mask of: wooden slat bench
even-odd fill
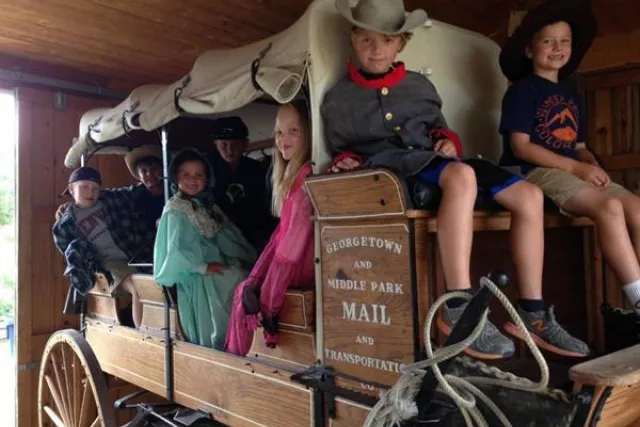
[[[315,331],[315,289],[289,289],[286,294],[286,299],[280,317],[280,329],[311,333]]]
[[[142,305],[142,320],[139,329],[151,335],[164,337],[164,298],[161,286],[156,283],[151,275],[135,274],[130,277],[138,294]],[[86,306],[86,314],[103,322],[118,325],[123,325],[119,312],[119,300],[111,296],[107,279],[103,274],[98,273],[96,284],[89,294]],[[182,336],[177,317],[177,308],[172,304],[170,311],[170,320],[171,334],[174,338]]]
[[[117,299],[111,297],[109,290],[109,285],[107,279],[101,272],[96,275],[96,282],[94,288],[90,291],[86,301],[86,314],[91,317],[98,319],[103,322],[118,325],[123,324],[120,320],[118,310],[119,308]]]
[[[139,329],[151,335],[164,337],[164,307],[165,303],[162,288],[153,278],[151,275],[140,274],[136,274],[131,277],[143,308],[142,313],[142,320]],[[180,327],[180,323],[178,317],[177,307],[172,303],[170,310],[170,329],[172,337],[182,339],[183,335]]]
[[[586,387],[594,387],[593,393],[591,411],[589,419],[597,418],[597,427],[637,425],[640,421],[640,361],[640,344],[620,351],[609,354],[603,357],[573,366],[570,370],[569,374],[574,383],[574,391],[579,392]]]
[[[284,306],[281,313],[280,330],[280,345],[274,350],[266,348],[263,343],[261,330],[255,334],[254,347],[251,351],[253,357],[267,358],[309,365],[316,361],[315,346],[315,289],[292,289],[287,292]],[[139,330],[154,336],[164,337],[164,298],[161,286],[157,284],[151,275],[136,274],[131,277],[142,306],[142,319]],[[111,296],[107,280],[102,274],[98,274],[98,279],[87,300],[87,315],[106,323],[117,325],[122,324],[118,311],[118,299]],[[179,320],[177,308],[173,303],[170,309],[170,325],[172,338],[184,339]]]
[[[286,300],[280,315],[279,345],[274,349],[267,348],[264,344],[262,329],[258,329],[254,336],[252,347],[248,355],[249,357],[265,359],[281,362],[293,363],[303,366],[308,366],[314,364],[316,360],[315,339],[315,289],[289,289],[286,294]]]

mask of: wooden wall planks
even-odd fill
[[[601,159],[602,165],[614,181],[637,193],[640,191],[640,67],[629,68],[586,75],[584,79],[585,95],[588,113],[588,129],[587,142],[589,146]],[[621,291],[621,284],[609,268],[605,266],[604,279],[606,291],[605,300],[615,307],[629,307]]]

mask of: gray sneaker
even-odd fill
[[[587,357],[590,353],[590,349],[587,344],[569,334],[557,321],[554,312],[554,307],[550,306],[546,311],[529,312],[525,311],[518,307],[518,312],[530,332],[535,343],[540,347],[557,354],[570,357]],[[521,331],[511,322],[507,322],[504,326],[505,330],[510,334],[518,338],[523,339]]]
[[[500,359],[510,357],[514,354],[515,350],[514,343],[504,335],[489,321],[487,321],[482,331],[476,340],[468,348],[464,350],[469,356],[480,359]],[[456,308],[451,308],[445,305],[437,319],[437,323],[438,327],[443,334],[448,336],[466,308],[466,303]]]

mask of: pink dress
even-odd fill
[[[314,283],[314,250],[312,210],[311,202],[304,188],[304,178],[311,173],[311,165],[307,163],[300,168],[289,192],[284,200],[279,224],[250,274],[235,290],[231,315],[226,337],[225,351],[243,356],[249,352],[253,338],[253,333],[257,327],[256,315],[247,315],[244,311],[242,301],[245,287],[252,286],[259,290],[260,298],[260,316],[264,320],[271,321],[278,316],[284,304],[286,289],[312,287]],[[272,347],[277,344],[277,334],[271,334],[265,329],[264,334],[265,342]]]

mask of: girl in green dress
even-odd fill
[[[233,294],[237,284],[248,276],[248,270],[256,259],[255,251],[234,224],[230,222],[214,202],[211,189],[213,183],[211,167],[206,159],[194,149],[186,149],[175,156],[170,168],[170,177],[175,195],[167,202],[159,222],[154,251],[154,278],[160,284],[166,286],[177,286],[179,319],[188,342],[223,350]]]

